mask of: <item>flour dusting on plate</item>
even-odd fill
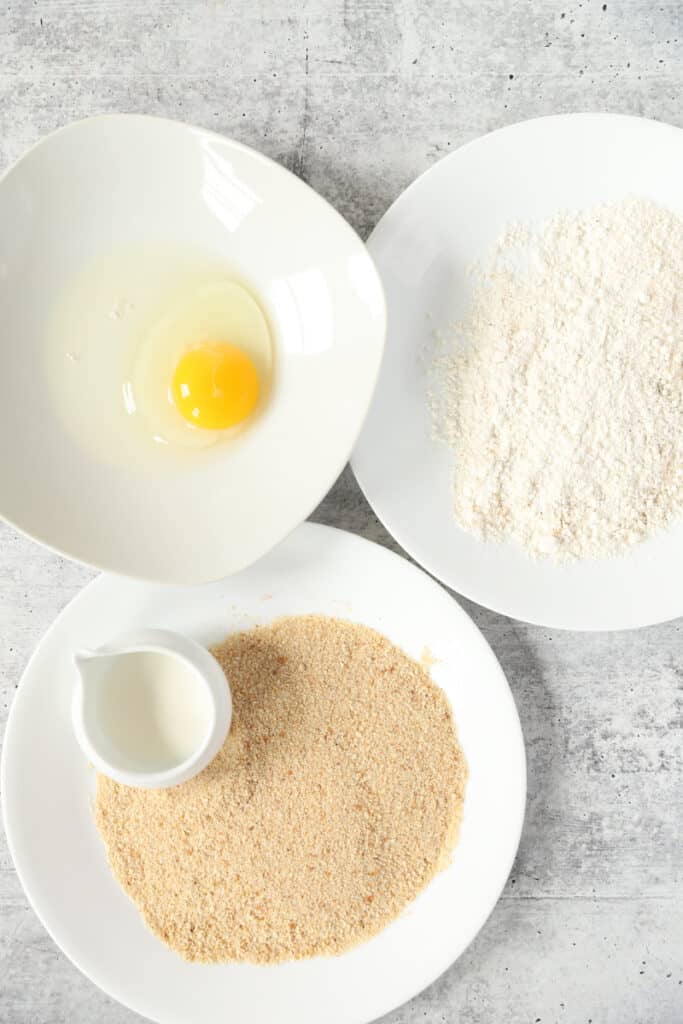
[[[454,515],[461,528],[490,541],[515,540],[532,556],[562,560],[609,557],[662,530],[683,514],[683,218],[644,198],[629,198],[576,213],[559,213],[536,231],[513,224],[500,239],[486,267],[477,270],[472,304],[465,318],[443,333],[433,368],[434,392],[430,397],[436,430],[455,452]]]

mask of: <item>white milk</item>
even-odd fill
[[[211,702],[205,686],[195,670],[176,656],[155,652],[131,652],[112,659],[105,673],[96,682],[97,719],[112,762],[130,770],[145,771],[163,771],[179,765],[197,751],[208,734],[211,718]]]

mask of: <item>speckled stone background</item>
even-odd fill
[[[441,156],[484,132],[521,119],[554,112],[598,109],[644,115],[681,125],[683,8],[678,0],[459,0],[317,0],[236,2],[177,0],[24,0],[0,5],[0,170],[45,133],[74,119],[105,111],[136,111],[184,119],[235,137],[282,161],[330,200],[364,237],[404,186]],[[553,1024],[680,1024],[683,1020],[683,785],[683,637],[681,621],[627,634],[578,635],[527,626],[463,602],[495,650],[508,676],[522,719],[529,760],[529,797],[525,829],[517,861],[498,907],[468,951],[433,987],[385,1019],[387,1024]],[[0,841],[0,1021],[23,1024],[131,1024],[140,1019],[99,993],[58,951],[30,909],[13,870],[3,837]],[[3,722],[28,655],[56,614],[92,575],[44,551],[6,527],[0,531],[0,717]],[[347,469],[314,517],[395,547],[372,514]]]

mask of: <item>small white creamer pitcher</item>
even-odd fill
[[[79,650],[73,655],[78,675],[71,710],[77,739],[84,753],[97,770],[125,785],[149,788],[164,788],[187,781],[208,765],[222,747],[231,723],[232,701],[228,682],[221,667],[208,650],[186,636],[162,629],[145,629],[121,636],[113,643],[94,650]]]

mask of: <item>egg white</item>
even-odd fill
[[[192,448],[208,447],[229,436],[234,436],[244,428],[245,423],[224,431],[205,430],[190,423],[178,412],[171,395],[171,383],[175,369],[183,354],[206,343],[226,342],[236,346],[250,358],[256,367],[261,385],[261,403],[271,370],[271,350],[268,326],[261,309],[246,289],[231,279],[220,278],[202,284],[180,296],[158,321],[154,323],[142,338],[134,360],[130,379],[124,383],[125,397],[132,415],[140,416],[156,442]]]
[[[58,297],[46,330],[45,371],[59,422],[76,443],[87,448],[96,459],[149,468],[173,467],[173,452],[183,459],[194,451],[231,440],[247,429],[267,401],[273,366],[272,338],[266,317],[251,292],[217,262],[177,245],[142,245],[104,257],[68,283]],[[206,342],[228,342],[240,348],[255,363],[261,384],[257,408],[244,423],[225,431],[208,431],[187,422],[174,406],[170,390],[174,372],[183,353]]]

